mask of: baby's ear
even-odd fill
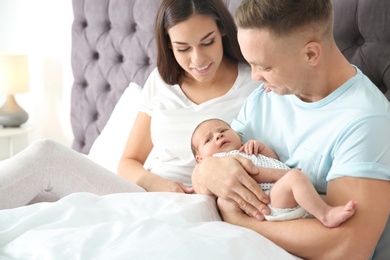
[[[196,161],[199,163],[201,162],[203,158],[202,157],[197,155],[198,156],[195,156]]]

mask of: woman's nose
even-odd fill
[[[202,66],[204,65],[203,63],[204,59],[204,55],[201,50],[200,50],[196,48],[195,48],[192,54],[192,62],[198,66]]]

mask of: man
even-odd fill
[[[304,258],[327,259],[383,259],[390,256],[390,227],[389,223],[390,203],[390,144],[388,137],[390,130],[390,103],[379,90],[360,70],[349,63],[338,49],[333,38],[333,17],[331,0],[243,0],[236,13],[239,43],[244,56],[251,65],[253,78],[264,82],[264,88],[259,88],[248,99],[232,127],[243,135],[244,141],[251,139],[262,140],[274,150],[281,160],[291,167],[300,168],[309,177],[319,193],[327,195],[323,198],[331,205],[343,205],[349,200],[357,200],[357,211],[353,217],[338,227],[332,229],[324,228],[315,218],[282,222],[263,222],[263,214],[269,214],[267,204],[269,200],[248,174],[261,174],[261,168],[256,168],[248,161],[239,157],[207,158],[197,165],[193,175],[193,185],[197,193],[217,195],[221,213],[225,221],[253,229],[293,254]]]

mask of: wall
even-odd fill
[[[0,0],[0,51],[9,51],[27,53],[30,57],[30,92],[14,96],[17,101],[29,114],[28,124],[33,126],[34,130],[29,137],[29,142],[41,138],[51,138],[70,147],[72,140],[72,134],[70,122],[70,95],[73,78],[70,65],[71,39],[71,27],[73,18],[71,0]],[[4,103],[5,97],[0,95],[0,106]]]

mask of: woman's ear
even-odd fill
[[[226,31],[222,28],[222,29],[219,30],[221,35],[221,37],[223,37],[227,35]]]

